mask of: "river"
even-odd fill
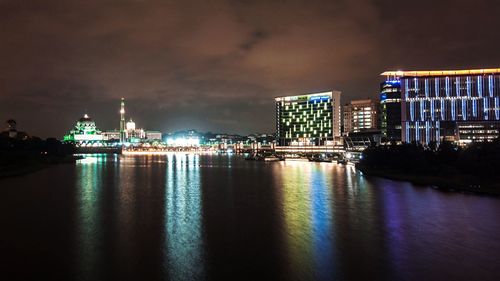
[[[500,280],[500,198],[447,192],[396,181],[365,177],[353,167],[328,163],[284,162],[265,163],[245,160],[235,155],[171,154],[166,155],[119,156],[115,155],[92,155],[76,164],[57,165],[28,175],[0,180],[0,222],[1,274],[8,280],[311,280]]]

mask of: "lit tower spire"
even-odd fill
[[[125,131],[125,100],[123,97],[121,100],[120,119],[120,142],[123,143],[124,143],[126,138]]]

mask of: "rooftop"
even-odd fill
[[[290,96],[286,96],[276,97],[275,99],[276,101],[287,100],[295,100],[299,98],[300,97],[305,98],[303,97],[308,97],[308,98],[312,97],[316,97],[329,96],[331,97],[333,93],[341,93],[338,91],[326,91],[328,92],[311,93],[307,94],[303,94]]]
[[[415,71],[386,71],[380,74],[383,76],[404,77],[411,77],[446,76],[469,75],[497,74],[500,73],[500,68],[492,68],[490,69],[481,69],[459,70],[437,70]]]

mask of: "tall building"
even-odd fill
[[[123,143],[126,141],[126,137],[125,118],[125,101],[123,97],[121,100],[120,119],[120,142]]]
[[[362,100],[354,100],[347,104],[343,106],[344,112],[344,134],[347,135],[350,133],[355,133],[371,129],[378,129],[378,121],[377,123],[378,116],[377,112],[378,104],[374,100],[370,99],[364,99]]]
[[[380,88],[380,127],[383,139],[387,141],[401,141],[401,127],[402,129],[401,120],[401,82],[398,80],[388,80],[381,83]]]
[[[419,142],[425,144],[434,141],[439,142],[444,140],[455,141],[461,143],[489,140],[499,137],[500,128],[500,68],[495,69],[418,71],[388,71],[381,74],[391,80],[400,80],[401,84],[402,100],[401,108],[402,112],[402,142]]]
[[[341,127],[340,98],[341,92],[337,91],[331,91],[329,92],[317,93],[294,96],[279,97],[275,98],[276,106],[276,127],[277,141],[279,146],[302,145],[321,145],[336,144],[340,142],[341,134]]]

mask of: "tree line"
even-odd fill
[[[374,146],[367,148],[363,153],[359,165],[367,168],[398,173],[419,175],[444,176],[469,175],[488,179],[500,177],[498,167],[500,167],[500,138],[490,142],[472,143],[464,147],[456,145],[450,142],[443,142],[438,145],[435,143],[430,143],[427,147],[417,143],[405,143],[401,145],[389,144],[391,145]]]

